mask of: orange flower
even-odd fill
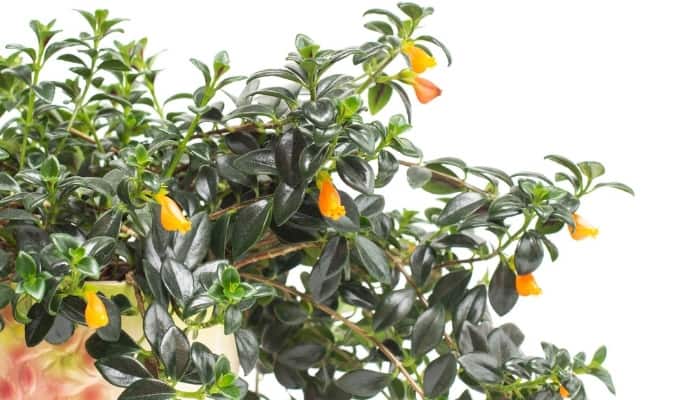
[[[568,390],[562,385],[560,385],[559,390],[560,396],[564,398],[566,398],[570,397],[570,394]]]
[[[433,67],[437,65],[435,58],[430,55],[423,49],[414,45],[412,42],[407,42],[403,44],[402,49],[403,53],[407,56],[412,70],[417,73],[423,73],[427,69]]]
[[[419,77],[415,77],[412,83],[417,98],[420,103],[425,104],[431,101],[435,98],[441,95],[442,90],[429,80]]]
[[[155,201],[161,206],[161,224],[164,229],[168,231],[178,231],[182,234],[187,233],[191,228],[191,222],[183,215],[182,211],[178,205],[174,200],[167,196],[167,191],[161,189],[154,197]]]
[[[333,220],[337,220],[346,215],[345,209],[341,202],[340,196],[327,172],[320,172],[317,178],[317,185],[320,190],[318,201],[319,210],[323,216]]]
[[[541,288],[538,285],[533,275],[531,274],[524,275],[517,275],[516,280],[516,287],[517,293],[521,296],[540,295],[542,292]]]
[[[569,230],[572,238],[576,240],[581,240],[585,239],[589,237],[596,238],[599,232],[598,228],[594,227],[590,225],[580,216],[574,212],[572,216],[575,224],[575,228],[569,227]]]
[[[90,291],[84,294],[87,304],[85,311],[85,317],[88,328],[97,329],[106,326],[109,322],[108,314],[104,303],[94,291]]]

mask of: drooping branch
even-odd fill
[[[310,296],[300,292],[277,281],[253,274],[245,273],[240,273],[242,278],[264,284],[275,288],[287,294],[298,297],[308,302],[315,308],[325,313],[334,319],[342,323],[357,335],[375,345],[399,371],[406,379],[408,383],[415,392],[421,399],[426,399],[421,387],[413,378],[409,372],[390,350],[380,341],[359,326],[328,306],[318,303]]]

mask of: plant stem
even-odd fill
[[[201,119],[201,114],[197,113],[190,124],[188,130],[183,138],[179,143],[176,151],[164,176],[166,179],[172,177],[173,174],[178,165],[181,158],[184,154],[186,150],[189,140],[191,140],[198,125]]]
[[[307,248],[318,247],[323,243],[320,241],[310,241],[308,242],[304,242],[293,244],[276,247],[276,248],[250,256],[233,263],[233,265],[236,269],[240,269],[248,265],[258,262],[278,257]]]
[[[398,49],[394,49],[377,67],[377,69],[371,74],[369,76],[356,90],[356,94],[360,94],[369,87],[370,84],[376,80],[376,79],[383,71],[396,57],[399,53]]]
[[[241,272],[240,275],[242,278],[260,283],[273,287],[287,294],[301,298],[309,303],[314,307],[325,313],[336,320],[342,323],[356,334],[365,340],[374,344],[400,372],[406,379],[408,383],[415,392],[421,399],[426,399],[421,387],[416,382],[408,371],[401,362],[383,343],[360,327],[331,308],[322,304],[317,303],[311,296],[300,292],[277,281],[269,279],[253,274]]]
[[[460,179],[450,175],[437,171],[430,169],[432,176],[436,179],[453,186],[457,188],[465,189],[469,191],[475,192],[487,196],[492,196],[494,195],[478,187],[472,185]],[[421,166],[420,164],[407,161],[403,160],[399,160],[399,164],[408,167],[414,167]]]
[[[34,88],[38,84],[44,50],[44,46],[40,43],[38,53],[32,67],[32,83],[29,89],[27,108],[25,119],[25,128],[23,131],[22,143],[20,151],[19,171],[23,168],[25,161],[29,135],[32,124],[33,125],[35,101],[35,92]]]

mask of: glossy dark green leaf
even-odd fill
[[[6,306],[11,302],[15,295],[15,291],[10,287],[4,284],[0,284],[0,309],[2,309]]]
[[[258,340],[254,333],[248,329],[239,329],[235,336],[237,350],[241,367],[246,375],[255,367],[258,360],[259,347]]]
[[[430,246],[423,244],[416,246],[416,247],[411,255],[410,260],[411,274],[414,281],[421,287],[426,281],[432,270],[432,268],[435,263],[435,251]]]
[[[412,119],[412,107],[410,97],[406,91],[401,85],[392,80],[391,85],[396,93],[398,94],[400,99],[401,99],[405,109],[408,122],[411,123]]]
[[[143,324],[145,336],[153,349],[160,349],[160,341],[170,327],[174,326],[174,323],[166,308],[157,303],[153,303],[148,308],[145,314]]]
[[[100,359],[111,356],[131,354],[135,353],[141,349],[128,334],[122,331],[119,338],[116,342],[108,342],[101,339],[97,333],[93,334],[86,342],[85,346],[89,355],[96,359]]]
[[[129,356],[113,356],[97,360],[95,366],[105,380],[114,385],[120,387],[128,387],[136,381],[145,378],[151,378],[151,375],[141,362]]]
[[[311,144],[305,148],[300,155],[299,162],[299,170],[304,180],[307,179],[315,175],[325,160],[325,156],[327,152],[327,146],[320,146]]]
[[[365,161],[361,158],[354,156],[347,156],[337,160],[337,165],[338,173],[341,178],[347,185],[360,192],[367,194],[373,194],[375,180],[373,168]]]
[[[333,236],[326,244],[322,252],[312,270],[309,280],[309,284],[312,296],[319,302],[323,302],[336,293],[340,280],[338,275],[345,269],[349,261],[348,241],[342,236]]]
[[[119,233],[123,216],[123,213],[116,207],[102,214],[93,225],[87,237],[91,238],[99,236],[104,236],[116,238]]]
[[[104,304],[108,315],[109,321],[107,325],[98,329],[97,334],[104,340],[108,342],[115,342],[119,340],[121,333],[122,326],[121,321],[121,312],[118,306],[110,299],[99,293],[98,295]]]
[[[25,334],[25,343],[27,347],[33,347],[39,344],[46,336],[53,325],[55,317],[49,314],[44,308],[42,304],[38,303],[33,305],[29,311],[30,322],[26,325],[24,330]]]
[[[434,37],[429,35],[422,35],[415,38],[415,41],[425,41],[433,44],[439,47],[443,52],[448,62],[448,66],[450,66],[452,62],[452,58],[451,54],[446,46],[440,41]]]
[[[409,186],[414,189],[421,188],[427,184],[431,180],[432,176],[432,172],[427,168],[420,166],[412,166],[407,169],[407,175]]]
[[[253,175],[269,175],[276,176],[279,172],[276,167],[274,154],[272,150],[264,148],[263,149],[253,150],[234,159],[232,164],[234,168],[246,174]]]
[[[190,346],[189,341],[183,332],[175,326],[171,326],[166,331],[159,343],[159,353],[168,374],[173,379],[178,380],[186,373],[190,360]]]
[[[480,194],[471,192],[466,192],[456,196],[450,200],[436,220],[436,224],[443,226],[457,223],[469,216],[485,205],[487,201]]]
[[[332,100],[324,98],[316,101],[310,101],[303,104],[302,109],[305,117],[316,126],[322,129],[326,129],[335,122],[336,114],[336,107]]]
[[[191,354],[190,358],[197,371],[200,381],[204,384],[211,383],[215,378],[215,374],[214,369],[216,361],[216,357],[203,343],[196,342],[191,345]]]
[[[303,201],[305,193],[305,186],[292,187],[283,182],[280,182],[275,190],[273,206],[273,217],[276,225],[282,225],[289,220],[294,213],[299,209]]]
[[[606,385],[607,389],[613,394],[616,394],[616,390],[611,376],[607,370],[601,367],[597,367],[592,369],[589,373],[597,378]]]
[[[370,195],[362,194],[357,196],[354,200],[360,214],[366,217],[371,217],[380,213],[384,210],[385,202],[384,196],[380,195]]]
[[[519,297],[515,287],[515,273],[510,269],[506,263],[501,262],[496,269],[491,278],[489,286],[488,295],[491,306],[498,315],[502,316],[509,312],[515,305]]]
[[[458,338],[458,346],[459,350],[462,354],[466,354],[474,352],[487,352],[488,348],[487,339],[483,332],[476,325],[472,324],[469,320],[465,320],[460,327]]]
[[[437,397],[448,392],[456,377],[457,373],[457,360],[450,352],[432,361],[426,368],[424,373],[423,384],[425,395],[431,398]]]
[[[373,329],[378,332],[387,328],[406,317],[411,310],[415,302],[416,294],[412,289],[408,288],[390,292],[382,301],[378,306],[373,319]]]
[[[550,160],[558,164],[563,166],[573,173],[574,179],[572,183],[577,191],[581,185],[583,180],[581,172],[577,165],[568,159],[564,157],[556,155],[549,155],[544,158]]]
[[[193,276],[189,269],[184,264],[168,258],[163,264],[161,270],[161,274],[162,280],[166,288],[178,305],[182,307],[189,299],[193,295],[195,286]]]
[[[277,358],[277,361],[290,368],[300,370],[305,370],[312,367],[323,359],[326,353],[325,347],[317,343],[302,343],[286,349],[279,354]]]
[[[393,92],[393,88],[390,84],[386,83],[378,83],[369,88],[368,93],[368,103],[371,114],[376,114],[384,108],[389,101]]]
[[[357,236],[354,243],[353,254],[354,258],[362,265],[373,278],[380,282],[389,285],[392,281],[392,270],[384,250],[371,240],[363,236]]]
[[[117,400],[170,400],[175,399],[176,392],[174,388],[162,381],[149,378],[147,379],[142,379],[134,382],[125,390],[121,393]]]
[[[411,344],[411,350],[413,355],[417,358],[425,354],[437,346],[441,341],[445,326],[445,308],[439,303],[425,310],[417,319],[413,329]]]
[[[347,373],[336,381],[336,385],[345,392],[354,396],[365,398],[369,398],[374,396],[384,389],[388,385],[391,380],[391,375],[369,370],[356,370]]]
[[[530,274],[536,270],[542,263],[544,256],[544,249],[538,233],[531,230],[526,232],[525,232],[519,241],[515,251],[515,264],[517,272],[520,275]]]
[[[579,162],[577,165],[583,174],[590,180],[594,179],[601,176],[605,173],[605,167],[601,163],[594,161],[585,161],[583,162]]]
[[[232,222],[231,238],[232,248],[232,259],[238,258],[257,242],[263,235],[270,223],[272,211],[272,203],[267,200],[261,200],[238,211]]]
[[[209,249],[211,238],[212,225],[206,212],[202,211],[191,217],[191,228],[186,234],[179,234],[175,236],[174,247],[175,260],[185,264],[190,270],[199,265],[206,256]]]
[[[239,329],[242,322],[243,316],[239,308],[235,305],[230,305],[226,310],[224,316],[224,334],[228,335],[233,333]]]
[[[522,354],[519,350],[517,345],[513,341],[509,335],[501,328],[497,328],[490,332],[487,338],[487,343],[490,354],[498,360],[499,365],[501,365],[512,358],[521,356]]]
[[[73,322],[62,315],[58,313],[55,317],[54,322],[51,328],[43,340],[53,345],[60,345],[68,341],[72,337],[75,330],[75,326]]]
[[[204,165],[199,168],[195,182],[195,190],[201,199],[207,202],[211,202],[216,199],[218,182],[218,176],[215,169],[208,165]]]
[[[442,276],[437,282],[429,299],[430,304],[442,303],[449,310],[454,309],[459,302],[466,296],[468,284],[471,278],[472,272],[471,270],[463,269],[459,269]]]
[[[280,137],[275,146],[275,163],[279,174],[289,186],[295,187],[301,184],[302,176],[300,169],[300,162],[301,154],[307,144],[305,137],[300,130],[295,129],[286,132]]]
[[[618,182],[602,182],[604,183],[599,183],[595,185],[594,184],[593,190],[605,187],[613,188],[627,193],[634,196],[635,194],[634,190],[632,188],[625,184]]]
[[[343,300],[347,303],[354,306],[370,310],[376,306],[377,300],[373,292],[367,288],[359,284],[351,282],[347,282],[340,286],[339,292]]]
[[[375,181],[375,187],[379,187],[378,188],[386,186],[393,178],[399,168],[399,163],[395,156],[386,150],[382,150],[379,154],[378,159],[378,170],[377,175]]]
[[[464,369],[465,373],[471,378],[480,383],[487,383],[494,384],[500,382],[501,377],[498,371],[498,362],[496,358],[486,353],[472,353],[461,356],[458,361]]]
[[[468,291],[464,298],[456,307],[453,314],[453,318],[454,326],[461,326],[464,321],[469,321],[477,325],[481,320],[486,310],[487,300],[487,291],[485,285],[478,285],[468,290]]]

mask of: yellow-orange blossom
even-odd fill
[[[161,206],[160,219],[162,227],[168,231],[178,231],[182,234],[187,233],[191,228],[191,222],[186,218],[178,205],[174,200],[167,196],[167,191],[161,190],[154,196],[154,200]]]
[[[524,275],[516,275],[516,289],[517,293],[521,296],[540,295],[542,292],[541,288],[538,285],[533,275],[531,274]]]
[[[429,68],[431,68],[437,65],[435,58],[430,55],[424,50],[421,48],[416,46],[411,42],[407,42],[402,45],[402,50],[407,57],[412,70],[417,73],[422,73]]]
[[[316,183],[320,191],[318,201],[319,210],[323,216],[333,220],[337,220],[345,216],[346,211],[341,202],[340,196],[331,179],[328,173],[324,172],[318,174]]]
[[[582,240],[590,237],[592,238],[596,238],[598,234],[599,230],[595,227],[586,222],[581,216],[576,213],[573,213],[572,217],[574,221],[575,227],[568,227],[572,238],[576,240]]]
[[[86,323],[89,328],[96,329],[106,326],[109,322],[108,314],[104,303],[94,291],[89,291],[85,293],[86,306],[85,311],[85,317]]]

